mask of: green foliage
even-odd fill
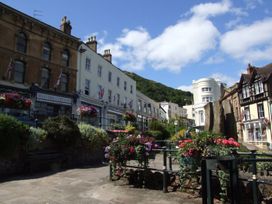
[[[118,123],[112,123],[111,125],[111,129],[116,130],[124,130],[125,128],[125,126]]]
[[[180,130],[175,134],[172,136],[171,136],[170,140],[174,142],[178,141],[185,138],[186,129],[182,129]]]
[[[80,138],[80,132],[78,126],[66,116],[56,116],[58,117],[49,118],[44,122],[43,127],[48,133],[48,138],[61,147],[66,147],[73,146],[77,144]]]
[[[157,140],[164,140],[169,138],[170,137],[170,133],[167,130],[164,123],[157,120],[152,120],[151,122],[150,120],[149,127],[149,131],[147,131],[147,134],[154,136],[156,139]]]
[[[0,114],[0,157],[11,157],[15,155],[16,151],[20,149],[20,148],[24,148],[25,146],[26,141],[29,134],[29,127],[16,119],[14,117],[2,114]]]
[[[136,129],[136,127],[135,127],[131,124],[130,123],[126,125],[125,130],[129,131],[127,132],[132,134],[135,133]]]
[[[180,106],[182,106],[188,104],[192,104],[192,93],[185,91],[180,90],[169,87],[157,82],[143,78],[136,74],[135,73],[125,72],[126,74],[137,82],[137,90],[138,90],[152,99],[156,101],[170,101],[176,103]]]
[[[108,143],[108,136],[105,130],[98,128],[95,127],[88,124],[82,123],[81,122],[78,126],[81,134],[81,139],[84,141],[82,142],[88,146],[88,148],[89,148],[93,150],[101,149],[104,145]]]
[[[27,143],[27,149],[30,151],[41,149],[42,149],[42,145],[45,140],[46,140],[47,135],[47,131],[43,130],[45,129],[30,127],[30,134]]]

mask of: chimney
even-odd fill
[[[67,18],[65,15],[62,19],[61,23],[60,30],[69,35],[71,35],[72,26],[70,25],[70,21],[68,20],[67,22]]]
[[[86,42],[87,46],[95,52],[97,53],[97,45],[96,36],[90,36],[92,37],[88,38],[88,42]]]
[[[106,49],[105,51],[104,49],[104,54],[103,55],[104,59],[105,59],[111,63],[112,61],[112,56],[110,52],[110,49]]]
[[[254,70],[254,69],[253,65],[252,67],[250,63],[249,65],[248,63],[247,74],[252,74]]]

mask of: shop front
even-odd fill
[[[60,115],[65,115],[71,118],[73,118],[72,112],[73,98],[72,96],[63,96],[47,93],[37,92],[35,98],[34,97],[33,109],[32,113],[34,116],[36,118],[43,121],[45,119],[49,117],[52,117]]]

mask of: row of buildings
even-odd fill
[[[250,144],[263,149],[272,149],[272,126],[271,122],[272,118],[272,64],[269,64],[263,67],[255,67],[249,64],[246,73],[242,74],[238,83],[235,84],[228,88],[221,82],[212,78],[204,78],[194,81],[193,82],[193,93],[194,101],[192,105],[182,107],[187,110],[187,117],[194,120],[197,128],[219,133],[223,133],[227,136],[235,138],[246,145]]]
[[[83,42],[78,38],[71,35],[72,27],[71,23],[65,16],[61,21],[60,29],[55,28],[8,6],[0,2],[0,93],[12,92],[16,92],[21,95],[32,99],[32,104],[30,110],[26,114],[33,118],[41,120],[51,116],[62,115],[66,115],[74,119],[82,119],[78,109],[83,106],[88,106],[94,108],[97,113],[96,117],[84,118],[94,125],[105,128],[109,128],[111,124],[118,123],[122,123],[122,115],[126,112],[131,112],[135,114],[139,125],[142,129],[146,128],[148,120],[155,118],[161,120],[186,116],[186,110],[167,102],[159,103],[153,100],[136,90],[136,82],[125,74],[117,67],[112,62],[112,56],[109,50],[105,50],[103,54],[97,53],[97,42],[95,36],[90,37],[87,42]],[[16,110],[2,107],[0,111],[19,116],[24,115],[23,111]]]

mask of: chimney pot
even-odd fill
[[[67,21],[67,16],[64,16],[61,21],[61,23],[60,30],[69,35],[71,34],[72,27],[71,24],[70,20]]]
[[[95,52],[97,52],[97,44],[96,37],[94,36],[90,36],[92,37],[88,38],[88,42],[86,42],[86,45]]]
[[[104,49],[104,56],[103,54],[104,59],[110,62],[111,64],[112,60],[112,56],[110,52],[110,49],[106,49],[105,51]]]

